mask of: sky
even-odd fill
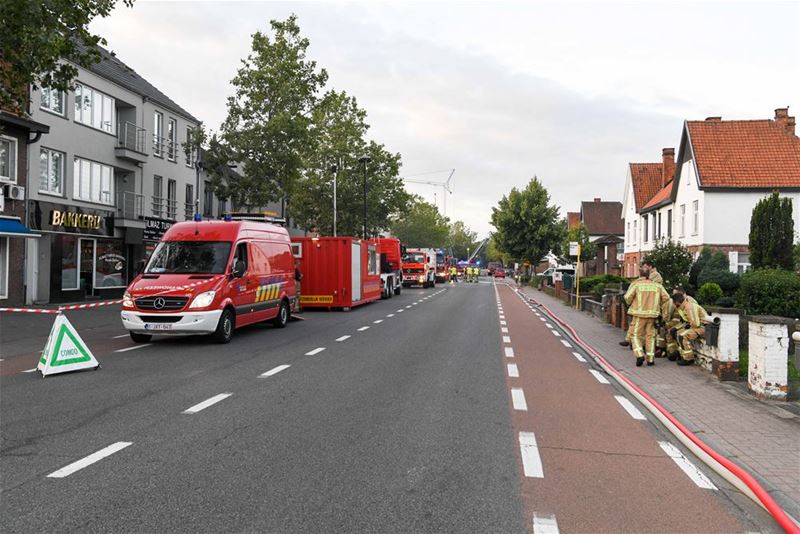
[[[773,118],[776,107],[790,106],[792,116],[800,110],[800,2],[654,2],[489,1],[475,2],[410,1],[328,2],[164,2],[137,0],[132,9],[119,4],[108,18],[95,20],[90,27],[103,36],[119,58],[215,131],[226,116],[225,100],[232,92],[230,82],[250,48],[252,33],[269,29],[269,21],[297,14],[302,33],[310,40],[309,56],[329,72],[328,87],[354,95],[368,114],[370,138],[403,155],[402,176],[442,183],[454,169],[446,216],[463,221],[483,238],[491,231],[491,208],[514,187],[523,188],[537,175],[563,213],[578,210],[583,199],[622,200],[628,162],[661,161],[661,148],[678,146],[683,120]],[[443,187],[408,183],[407,188],[444,209]]]

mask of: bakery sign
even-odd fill
[[[82,234],[114,236],[114,213],[110,211],[92,210],[81,207],[55,204],[33,200],[29,204],[30,228],[44,231]]]
[[[104,217],[99,215],[94,215],[86,213],[81,213],[55,209],[51,210],[50,225],[54,227],[60,227],[81,229],[90,230],[101,230],[104,224]]]

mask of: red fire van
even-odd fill
[[[217,342],[228,343],[235,328],[270,319],[278,327],[285,327],[297,306],[294,264],[288,232],[283,227],[263,222],[241,221],[188,221],[174,224],[165,234],[151,256],[144,271],[132,281],[123,298],[121,320],[134,342],[148,342],[153,334],[210,334]]]
[[[379,299],[381,294],[380,257],[377,243],[351,237],[292,237],[292,244],[295,256],[299,263],[302,275],[300,300],[302,308],[338,308],[347,309]]]

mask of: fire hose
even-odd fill
[[[638,400],[674,435],[691,451],[718,474],[767,511],[787,533],[800,534],[800,523],[786,513],[754,478],[741,467],[720,454],[700,439],[673,416],[668,411],[628,378],[621,373],[602,356],[583,340],[571,326],[554,313],[548,307],[532,298],[525,296],[519,289],[513,288],[522,298],[526,298],[542,309],[564,328],[575,341],[590,353],[598,364],[623,387]]]

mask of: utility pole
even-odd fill
[[[367,165],[371,160],[370,156],[365,155],[359,158],[359,162],[363,163],[364,169],[363,192],[363,238],[365,241],[368,237],[367,231]]]
[[[333,236],[336,237],[337,235],[337,182],[338,166],[339,165],[335,164],[331,166],[331,171],[333,175]]]

